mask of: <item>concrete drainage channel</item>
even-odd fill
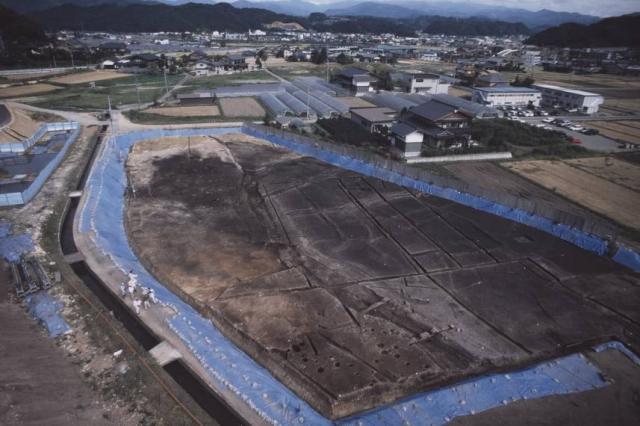
[[[161,342],[107,287],[93,272],[83,260],[70,262],[70,266],[78,277],[86,286],[127,330],[132,336],[144,349],[149,351]],[[219,424],[242,424],[243,422],[240,416],[232,410],[180,360],[175,360],[162,367],[183,390],[189,394],[197,404]],[[78,254],[73,234],[73,224],[80,198],[74,196],[69,200],[59,234],[59,239],[62,252],[65,257],[71,257]],[[104,126],[93,149],[91,156],[84,169],[76,189],[78,191],[82,191],[103,138],[107,126]]]

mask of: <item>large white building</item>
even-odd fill
[[[472,101],[492,107],[503,106],[508,106],[525,107],[531,105],[536,106],[540,105],[542,95],[539,90],[525,87],[504,86],[506,87],[475,87],[473,90]]]
[[[579,113],[592,114],[597,112],[604,99],[601,95],[594,93],[551,85],[543,84],[534,84],[533,87],[541,92],[542,96],[541,104],[546,107],[555,108],[563,108],[568,110],[577,109]]]
[[[450,86],[450,84],[442,81],[439,75],[421,72],[403,71],[401,72],[394,72],[390,74],[390,77],[394,86],[408,93],[433,94],[447,94]]]

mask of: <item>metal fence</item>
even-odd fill
[[[8,206],[26,204],[38,193],[48,178],[58,166],[66,154],[71,145],[77,138],[81,130],[79,124],[74,122],[66,122],[64,123],[51,123],[43,125],[30,139],[34,139],[29,143],[32,145],[48,132],[68,131],[69,133],[62,148],[58,153],[55,158],[44,167],[28,188],[21,192],[10,193],[6,194],[0,194],[0,206]],[[39,134],[37,138],[34,137]]]
[[[555,223],[564,225],[581,231],[585,233],[610,238],[615,238],[619,232],[613,224],[593,216],[579,216],[562,210],[550,202],[539,200],[530,200],[492,188],[488,188],[480,185],[461,181],[450,177],[435,175],[427,170],[381,156],[352,146],[339,144],[328,140],[300,135],[295,133],[252,123],[246,123],[244,128],[299,144],[303,144],[316,149],[330,152],[336,155],[359,161],[378,169],[382,169],[427,185],[455,192],[459,195],[469,195],[502,207],[517,209],[531,215],[547,219]]]

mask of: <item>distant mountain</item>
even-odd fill
[[[234,1],[229,3],[236,8],[259,8],[269,10],[278,13],[305,17],[312,13],[321,12],[325,9],[323,6],[308,2],[302,1],[293,1],[289,0],[279,1],[275,1],[253,2],[245,0]]]
[[[577,47],[640,47],[640,14],[631,14],[618,17],[607,18],[590,25],[586,25],[569,23],[550,28],[535,34],[526,41],[527,43],[542,46]]]
[[[588,24],[595,22],[601,18],[576,13],[558,12],[547,10],[531,11],[523,9],[484,5],[477,3],[441,2],[413,1],[403,1],[401,7],[395,2],[366,2],[358,3],[342,8],[329,7],[324,13],[336,16],[371,16],[382,17],[386,16],[400,18],[413,17],[423,15],[434,15],[465,18],[470,17],[478,17],[509,22],[522,22],[530,28],[547,27],[567,22],[572,22]]]
[[[157,3],[153,0],[0,0],[0,4],[19,13],[23,14],[34,11],[44,10],[66,4],[72,4],[80,6],[93,6],[106,3],[113,4],[120,4],[122,5],[140,3]]]
[[[172,6],[164,4],[135,4],[123,5],[105,4],[88,7],[82,7],[68,4],[43,11],[31,12],[30,16],[49,30],[79,30],[125,32],[183,31],[210,30],[244,31],[260,28],[265,24],[276,21],[289,22],[298,22],[304,25],[305,20],[261,9],[237,9],[226,3],[212,5],[188,3],[180,6]]]
[[[29,46],[47,41],[45,33],[40,25],[28,18],[17,13],[10,9],[0,5],[0,35],[6,50],[10,52],[15,49],[23,49]]]
[[[522,23],[518,22],[509,22],[470,17],[472,18],[460,18],[433,16],[425,16],[413,19],[420,23],[421,30],[427,33],[432,34],[460,35],[473,36],[499,36],[526,35],[531,33],[530,29]]]

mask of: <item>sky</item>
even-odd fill
[[[609,16],[615,16],[635,12],[640,12],[640,0],[471,0],[466,3],[477,3],[498,6],[503,6],[517,8],[522,8],[535,11],[542,9],[547,9],[557,11],[577,12],[584,14],[604,17]],[[305,0],[312,3],[321,4],[333,3],[337,0]],[[402,0],[393,1],[394,4],[402,5]],[[457,0],[456,3],[465,3],[465,0]]]

